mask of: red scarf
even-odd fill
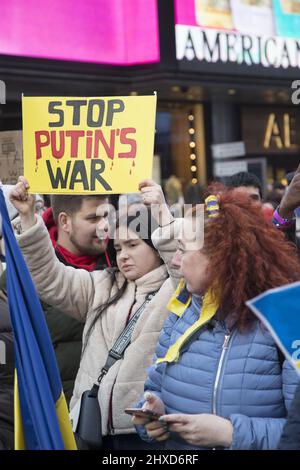
[[[57,227],[54,220],[53,215],[52,208],[48,208],[42,215],[44,222],[47,228],[54,248],[63,258],[67,264],[76,267],[74,268],[84,269],[90,272],[96,269],[97,263],[101,257],[97,255],[81,256],[76,255],[72,253],[57,243],[58,233]],[[107,265],[110,267],[111,265],[109,258],[105,251],[105,257]]]

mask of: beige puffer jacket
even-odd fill
[[[106,360],[109,351],[124,328],[131,308],[133,306],[131,315],[142,305],[148,293],[159,290],[155,296],[149,303],[138,320],[133,332],[131,343],[126,350],[123,359],[114,364],[102,381],[98,394],[102,417],[102,435],[131,433],[135,432],[130,416],[124,414],[124,409],[135,404],[141,397],[148,368],[151,364],[159,334],[168,315],[166,305],[173,292],[173,287],[167,273],[166,265],[163,265],[134,282],[129,281],[122,298],[104,312],[92,332],[80,365],[70,406],[71,410],[76,404],[84,391],[90,389],[99,376],[100,371]],[[54,253],[47,230],[41,217],[36,215],[37,221],[34,226],[17,236],[18,241],[40,296],[44,301],[56,307],[60,310],[86,323],[83,335],[83,345],[86,332],[95,313],[95,309],[107,301],[116,291],[124,282],[124,276],[118,272],[116,282],[112,283],[112,276],[107,270],[90,273],[84,270],[78,270],[60,263]],[[112,429],[108,429],[110,401],[112,399]],[[173,245],[171,251],[176,250]]]

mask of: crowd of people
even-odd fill
[[[246,301],[270,289],[300,280],[300,273],[294,212],[300,204],[300,170],[296,171],[287,191],[282,194],[277,206],[264,204],[260,180],[247,172],[231,176],[224,184],[216,183],[196,193],[198,198],[183,217],[177,217],[167,203],[162,188],[150,179],[140,182],[140,194],[120,198],[119,212],[112,214],[110,199],[105,196],[51,196],[51,206],[41,213],[24,177],[10,191],[9,199],[13,212],[16,237],[40,297],[53,344],[79,448],[89,448],[89,444],[81,438],[79,430],[82,396],[88,390],[96,390],[101,416],[101,448],[105,450],[173,450],[228,449],[233,450],[300,449],[299,377],[290,363],[283,356],[270,333],[246,306]],[[7,304],[5,270],[0,279],[0,336],[9,346],[9,361],[0,371],[0,449],[13,449],[13,336]],[[126,334],[129,339],[123,349],[118,349]],[[141,411],[127,412],[133,406]]]

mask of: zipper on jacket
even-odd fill
[[[107,425],[108,435],[114,435],[115,432],[113,422],[113,394],[114,388],[116,381],[117,378],[116,377],[111,390],[111,392],[109,402],[108,418]],[[129,323],[132,312],[133,307],[135,304],[135,302],[134,302],[131,307],[126,320],[125,329],[128,323]]]
[[[217,414],[217,395],[220,379],[225,356],[231,336],[231,333],[227,333],[224,338],[224,342],[223,342],[221,355],[219,361],[216,375],[213,392],[213,414]]]

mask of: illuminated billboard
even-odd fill
[[[284,68],[292,76],[299,74],[300,62],[300,0],[175,0],[176,46],[176,55],[182,69],[196,69],[210,72],[252,74],[278,76]]]
[[[155,62],[160,61],[157,6],[156,0],[60,0],[0,0],[0,54],[9,55],[72,61],[90,62],[117,65],[129,65]]]

